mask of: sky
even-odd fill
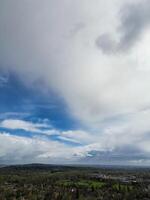
[[[105,164],[112,165],[150,165],[150,61],[149,57],[150,47],[150,0],[75,0],[20,0],[0,0],[0,164],[48,163],[53,164],[92,164],[101,165]]]

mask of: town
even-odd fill
[[[30,165],[6,166],[0,168],[0,199],[3,200],[70,200],[116,200],[146,200],[150,199],[150,170],[146,168],[143,169],[137,168],[128,169],[124,168],[91,167],[87,166],[60,166],[50,165],[32,164]]]

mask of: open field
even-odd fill
[[[132,200],[136,199],[143,200],[150,199],[150,170],[145,168],[138,169],[138,168],[125,169],[117,168],[101,168],[81,167],[44,165],[36,164],[31,165],[15,166],[0,168],[0,200],[66,200],[72,200],[76,199],[83,200],[109,200],[113,199],[120,200]]]

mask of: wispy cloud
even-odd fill
[[[29,160],[34,158],[36,161],[43,162],[50,162],[50,158],[55,162],[59,162],[61,158],[63,162],[80,162],[84,163],[86,162],[96,164],[101,163],[105,163],[109,164],[113,163],[120,164],[126,160],[126,164],[140,164],[139,161],[144,160],[148,164],[150,158],[149,156],[150,150],[149,146],[150,140],[149,134],[150,126],[147,120],[150,116],[150,110],[144,110],[137,113],[132,113],[121,122],[117,123],[113,123],[110,125],[104,126],[101,132],[93,133],[89,131],[75,130],[62,131],[53,129],[42,130],[43,127],[49,127],[46,125],[33,123],[29,122],[21,121],[9,121],[9,123],[5,121],[2,123],[4,128],[8,127],[8,133],[10,129],[23,129],[26,131],[30,131],[34,132],[35,134],[32,138],[17,136],[7,133],[1,133],[2,143],[3,143],[1,152],[0,159],[8,158],[11,153],[15,151],[16,155],[18,154],[18,162],[23,162],[24,155]],[[26,151],[21,152],[19,151],[19,147],[23,143],[27,144],[27,147],[23,145],[23,148],[28,148],[29,145],[30,152]],[[55,140],[45,136],[52,135],[58,136],[55,139]],[[30,149],[33,143],[37,149],[37,153],[34,149]],[[8,146],[6,141],[13,144]],[[63,148],[61,153],[60,147]],[[49,144],[51,148],[47,148]],[[36,133],[40,133],[40,135],[36,134]],[[14,151],[14,145],[16,149]],[[17,147],[15,143],[19,146]]]
[[[30,132],[41,132],[41,129],[44,128],[50,128],[50,125],[48,125],[44,123],[33,123],[31,122],[18,119],[7,119],[3,120],[0,124],[0,127],[10,129],[20,129]]]

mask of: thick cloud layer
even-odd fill
[[[109,2],[102,0],[94,0],[90,1],[84,0],[79,0],[75,1],[71,0],[47,0],[43,1],[37,0],[2,0],[0,3],[0,26],[1,30],[0,39],[0,68],[8,73],[11,71],[17,73],[21,80],[29,87],[36,87],[40,86],[38,90],[53,90],[64,99],[68,108],[70,114],[78,120],[88,129],[87,140],[85,131],[82,132],[85,148],[81,148],[81,152],[100,151],[120,149],[128,146],[128,142],[134,148],[143,153],[150,151],[148,147],[149,142],[149,138],[147,134],[149,130],[149,115],[143,115],[144,111],[149,113],[150,99],[150,80],[149,41],[150,6],[148,0],[140,1],[133,0],[132,3],[128,1],[113,0]],[[81,137],[75,138],[81,131],[75,133],[70,132],[69,137],[66,133],[62,133],[61,138],[76,141],[81,140]],[[106,129],[110,127],[116,127],[108,135]],[[5,80],[1,77],[0,84],[4,84]],[[27,125],[32,129],[31,124]],[[80,149],[75,150],[80,153]],[[101,142],[96,143],[97,140]]]
[[[119,12],[118,15],[120,22],[120,23],[116,31],[120,34],[120,36],[117,41],[113,40],[113,38],[108,34],[104,34],[98,37],[96,41],[96,45],[100,48],[106,53],[110,53],[123,52],[130,49],[135,45],[138,40],[140,40],[142,35],[145,31],[150,25],[150,5],[148,0],[144,0],[144,1],[134,3],[130,3],[122,7]]]

